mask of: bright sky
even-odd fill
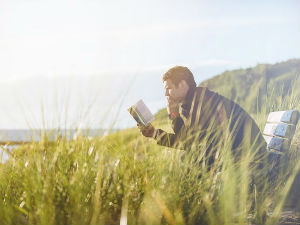
[[[143,1],[139,0],[108,1],[104,0],[51,0],[47,1],[37,0],[0,0],[0,83],[19,83],[27,79],[37,77],[60,78],[64,76],[74,75],[87,77],[92,75],[100,76],[104,79],[117,79],[125,74],[131,74],[140,72],[139,76],[151,73],[159,83],[162,72],[174,65],[187,65],[195,74],[197,83],[204,79],[228,69],[253,66],[259,63],[274,63],[300,57],[300,0],[255,0],[249,1],[227,0],[194,1],[160,0]],[[160,100],[156,98],[153,102]],[[150,79],[145,75],[145,79]]]
[[[220,1],[169,1],[153,0],[149,1],[133,0],[120,1],[88,0],[53,0],[49,1],[31,0],[27,1],[1,0],[0,7],[0,80],[40,75],[55,76],[74,74],[83,75],[115,72],[122,71],[134,71],[139,68],[146,70],[151,70],[175,64],[187,64],[193,67],[199,67],[207,65],[250,65],[259,62],[275,62],[300,56],[300,5],[298,0],[288,0]]]

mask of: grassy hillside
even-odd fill
[[[263,107],[267,102],[272,100],[273,109],[278,111],[279,107],[278,97],[284,97],[290,95],[292,91],[296,95],[300,95],[300,91],[299,87],[300,83],[300,59],[294,59],[288,61],[275,64],[260,64],[253,68],[242,69],[231,71],[227,71],[201,83],[200,86],[206,86],[215,91],[237,102],[250,113],[257,113],[263,110]]]
[[[151,139],[144,138],[136,128],[127,129],[99,138],[80,137],[71,141],[59,139],[55,142],[49,142],[45,136],[40,142],[23,145],[11,153],[8,161],[0,166],[0,224],[42,224],[46,225],[67,224],[89,224],[93,225],[126,224],[138,225],[195,224],[217,225],[278,224],[283,207],[287,204],[286,199],[290,197],[291,207],[298,212],[300,208],[298,187],[295,179],[300,167],[299,159],[300,145],[299,140],[300,134],[298,126],[290,151],[282,158],[283,165],[277,179],[271,182],[263,179],[263,188],[258,190],[255,185],[251,185],[251,174],[250,163],[254,156],[248,145],[242,150],[239,162],[234,163],[231,154],[230,144],[226,138],[222,141],[223,145],[217,147],[216,151],[218,156],[209,170],[203,162],[199,167],[199,163],[205,156],[205,146],[185,152],[159,146]],[[300,97],[297,89],[293,87],[273,92],[268,87],[287,81],[279,74],[289,74],[289,72],[271,70],[275,65],[264,66],[269,68],[260,71],[272,71],[279,75],[269,79],[265,94],[261,93],[261,102],[268,98],[270,105],[262,102],[260,111],[252,111],[252,115],[260,125],[264,124],[266,113],[276,107],[276,109],[299,108]],[[223,73],[224,74],[207,81],[207,85],[212,85],[214,79],[219,82],[219,86],[210,86],[213,90],[220,89],[225,95],[231,93],[229,86],[236,89],[236,94],[227,97],[239,98],[241,104],[247,107],[246,101],[255,101],[250,96],[255,90],[243,83],[247,81],[252,84],[251,80],[239,78],[241,83],[232,81],[237,77],[249,75],[240,75],[236,71]],[[156,116],[154,125],[168,130],[169,126],[165,110],[161,110]],[[227,85],[223,85],[221,76],[228,76],[227,81]],[[288,221],[297,224],[294,219],[297,214],[292,214]],[[248,71],[259,71],[260,65]],[[299,61],[284,62],[299,65]],[[294,194],[288,197],[291,187]],[[252,76],[260,80],[258,73]],[[245,74],[247,70],[238,70]],[[234,88],[234,84],[242,86]]]

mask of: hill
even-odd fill
[[[223,73],[201,83],[200,86],[205,86],[237,102],[250,113],[256,113],[261,111],[263,106],[268,99],[272,99],[278,97],[279,95],[284,98],[292,93],[290,92],[297,92],[298,96],[300,92],[296,85],[295,80],[299,86],[300,68],[300,59],[293,59],[284,62],[273,64],[259,64],[252,68],[242,69],[230,71],[226,71]],[[275,111],[276,109],[276,101],[272,103]]]

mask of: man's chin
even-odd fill
[[[180,100],[176,100],[171,103],[178,105],[182,102]]]
[[[170,103],[178,103],[178,101],[174,99],[169,99],[168,101],[168,99],[166,100]]]

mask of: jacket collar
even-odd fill
[[[194,95],[196,91],[196,89],[197,87],[193,88],[189,88],[188,92],[186,96],[181,105],[181,113],[187,118],[189,114],[190,110]]]

